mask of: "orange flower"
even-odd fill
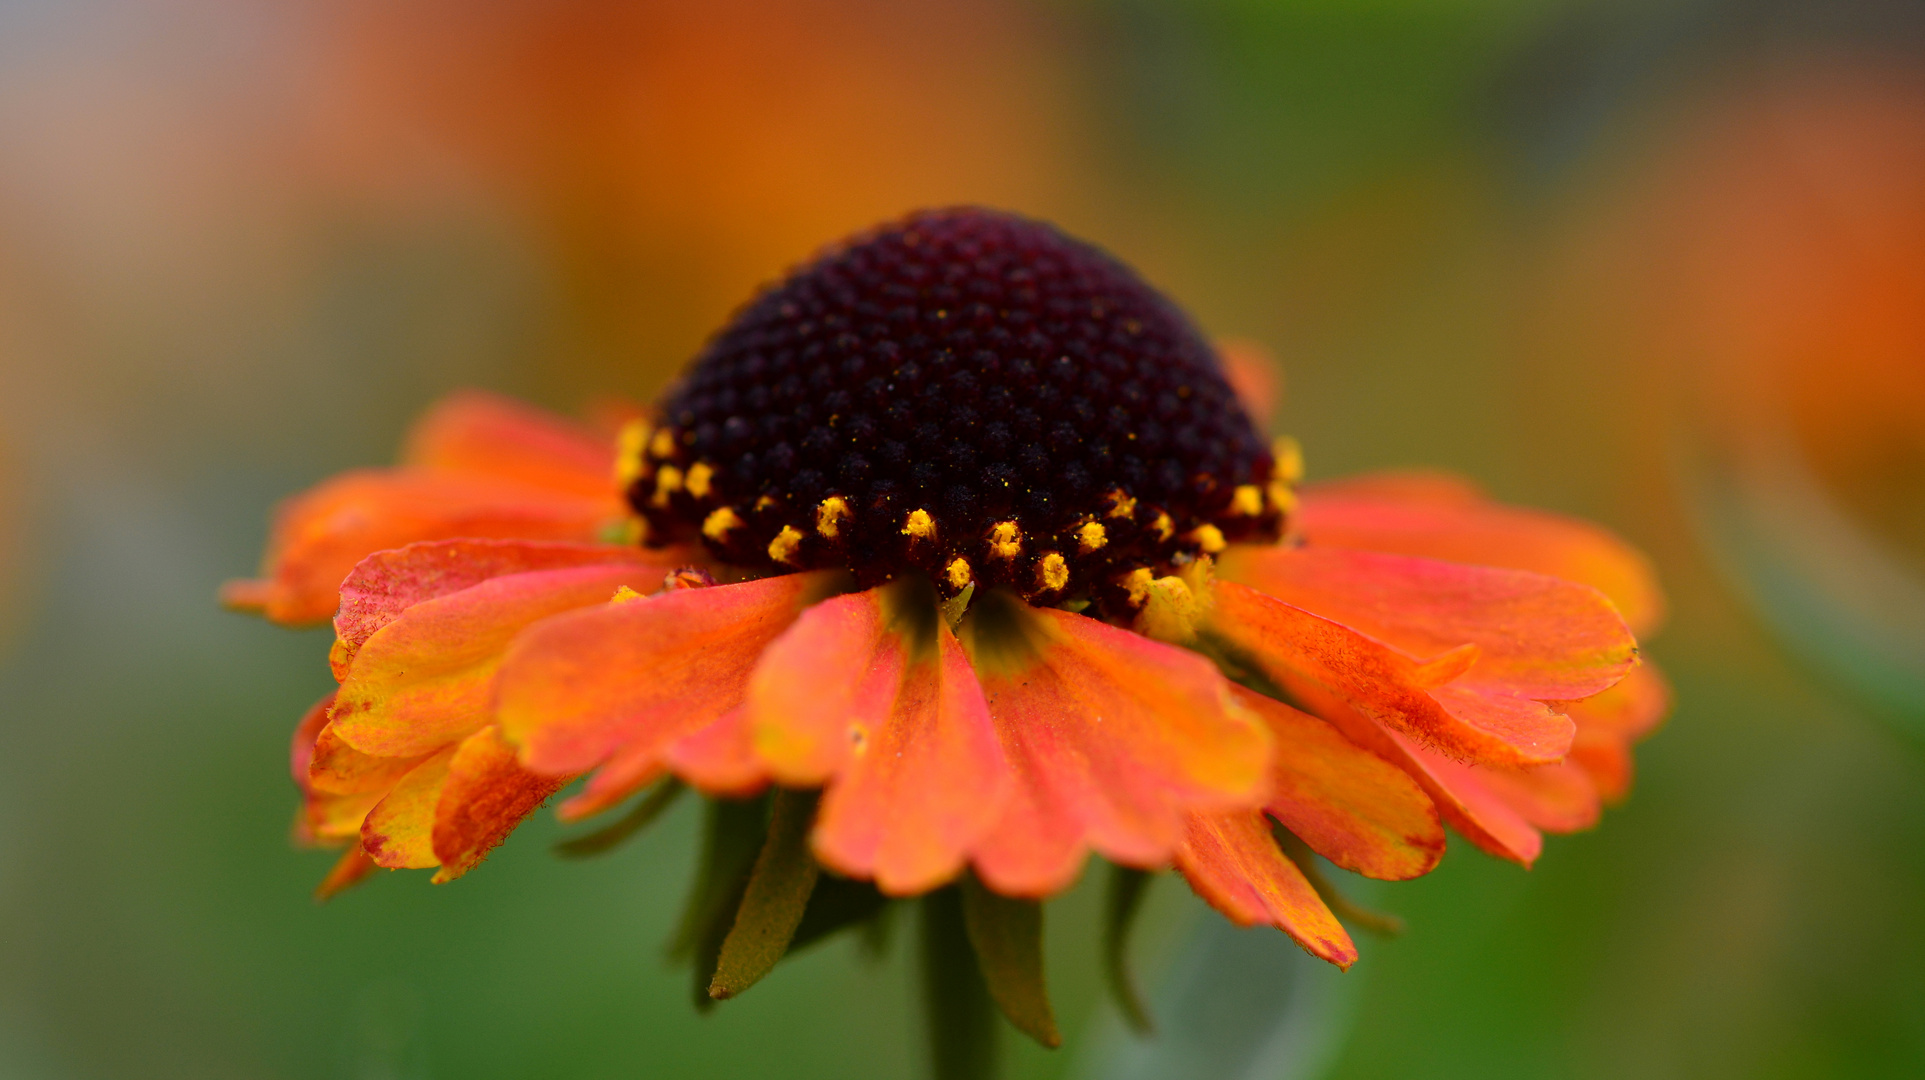
[[[313,838],[361,838],[339,880],[372,863],[464,873],[547,795],[586,773],[563,817],[596,813],[669,773],[716,798],[819,788],[805,860],[892,896],[918,895],[962,879],[966,896],[1047,897],[1072,883],[1092,850],[1123,867],[1180,869],[1200,895],[1237,922],[1276,925],[1317,956],[1348,967],[1355,945],[1275,829],[1349,871],[1390,880],[1427,873],[1445,847],[1439,811],[1479,844],[1525,862],[1536,854],[1534,825],[1562,829],[1625,783],[1628,743],[1655,719],[1646,690],[1614,691],[1639,662],[1628,618],[1648,625],[1659,603],[1637,556],[1590,526],[1494,506],[1444,482],[1351,484],[1297,499],[1295,446],[1263,444],[1213,354],[1177,310],[1116,262],[1044,225],[983,210],[920,214],[832,249],[738,313],[655,411],[600,460],[601,497],[582,468],[549,473],[584,511],[625,493],[644,547],[557,543],[542,516],[496,514],[491,539],[448,539],[451,517],[369,515],[351,528],[309,527],[318,493],[297,499],[276,536],[324,534],[329,558],[369,535],[407,546],[366,556],[341,584],[333,661],[341,689],[303,723],[295,752]],[[541,489],[508,468],[558,423],[521,415],[487,457],[502,507],[524,508]],[[323,561],[281,538],[272,581],[315,579]],[[780,889],[747,887],[737,924]],[[703,559],[666,549],[699,540]],[[1291,519],[1305,542],[1279,544]]]

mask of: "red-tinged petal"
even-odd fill
[[[311,751],[307,786],[311,793],[343,794],[385,791],[419,763],[425,754],[402,758],[382,757],[365,753],[340,740],[329,726],[322,729]]]
[[[615,451],[612,441],[568,420],[505,397],[469,389],[444,397],[418,420],[408,435],[402,458],[402,464],[478,474],[518,482],[532,487],[594,498],[615,499]]]
[[[1608,732],[1629,741],[1642,739],[1658,727],[1671,710],[1672,694],[1668,681],[1654,664],[1646,662],[1640,664],[1621,682],[1600,694],[1568,704],[1567,711],[1581,731]]]
[[[565,823],[578,821],[610,809],[659,779],[665,770],[665,755],[656,747],[645,744],[620,750],[591,774],[582,791],[562,803],[557,809],[558,818]]]
[[[316,792],[310,793],[305,799],[296,823],[295,841],[304,846],[332,846],[350,838],[358,841],[365,817],[385,794],[387,789],[383,789],[339,795]]]
[[[1275,357],[1261,344],[1245,339],[1226,339],[1217,342],[1216,347],[1227,378],[1245,412],[1258,430],[1266,430],[1274,413],[1282,380]]]
[[[372,553],[421,541],[467,537],[593,542],[606,522],[619,518],[623,510],[617,501],[546,489],[474,474],[417,469],[360,470],[341,474],[283,503],[276,514],[261,581],[231,583],[223,589],[223,601],[232,607],[259,612],[278,623],[303,624],[325,620],[336,612],[338,587],[355,565]]]
[[[714,723],[671,744],[665,752],[665,761],[676,774],[706,792],[727,797],[745,797],[761,791],[771,780],[769,768],[755,751],[753,730],[748,709],[745,705],[727,712]],[[590,787],[621,760],[620,754],[591,779]],[[577,799],[562,808],[567,812]],[[640,790],[639,782],[630,790]]]
[[[316,901],[325,901],[363,880],[378,867],[359,845],[355,843],[344,852],[317,887],[314,894]]]
[[[1291,525],[1311,546],[1348,548],[1531,571],[1593,586],[1611,598],[1635,634],[1647,635],[1662,621],[1665,604],[1649,562],[1640,552],[1603,528],[1582,520],[1537,510],[1502,505],[1483,498],[1472,486],[1445,478],[1390,474],[1305,487]]]
[[[1219,582],[1207,620],[1209,634],[1255,664],[1297,700],[1320,698],[1360,712],[1363,716],[1462,758],[1518,764],[1539,764],[1562,759],[1572,743],[1574,724],[1548,709],[1522,710],[1510,715],[1494,708],[1460,715],[1432,696],[1437,678],[1458,671],[1462,664],[1451,662],[1441,671],[1434,665],[1420,665],[1401,652],[1358,631],[1233,582]],[[1442,659],[1453,662],[1471,654],[1453,652]]]
[[[1635,762],[1630,748],[1623,739],[1615,735],[1586,731],[1580,728],[1567,761],[1583,769],[1588,774],[1605,806],[1616,805],[1629,795],[1635,772]]]
[[[1473,669],[1454,682],[1517,698],[1565,701],[1600,693],[1624,677],[1636,663],[1637,643],[1608,599],[1591,587],[1527,571],[1467,565],[1426,558],[1337,549],[1269,547],[1240,547],[1226,554],[1218,572],[1279,600],[1347,626],[1416,658],[1430,657],[1474,643],[1481,653]]]
[[[1480,785],[1503,801],[1536,828],[1553,833],[1569,833],[1595,827],[1601,815],[1602,805],[1597,785],[1579,764],[1568,761],[1525,769],[1480,768],[1472,770]]]
[[[473,587],[490,579],[527,572],[604,565],[633,565],[663,576],[676,565],[672,556],[649,554],[628,546],[513,540],[458,539],[424,542],[374,553],[356,565],[339,587],[339,609],[334,619],[337,639],[330,658],[337,681],[343,681],[356,653],[369,637],[413,606]]]
[[[1239,926],[1270,925],[1284,931],[1310,954],[1346,969],[1358,958],[1350,937],[1295,864],[1281,853],[1260,813],[1190,815],[1175,862],[1196,893]]]
[[[660,586],[662,570],[645,564],[619,563],[527,572],[491,578],[469,588],[414,605],[371,635],[358,651],[337,696],[329,733],[364,753],[397,758],[426,754],[473,733],[492,720],[494,677],[512,639],[526,627],[549,616],[607,602],[620,586],[639,591]]]
[[[473,734],[461,743],[453,757],[436,806],[432,828],[432,852],[442,867],[433,880],[438,884],[453,880],[479,864],[510,832],[572,778],[541,776],[527,772],[517,764],[514,749],[502,742],[492,725]]]
[[[1316,715],[1327,719],[1353,742],[1403,770],[1423,788],[1446,823],[1486,852],[1530,867],[1541,851],[1542,835],[1497,796],[1468,779],[1475,771],[1423,748],[1410,739],[1373,720],[1325,689],[1306,682],[1300,689],[1302,704]]]
[[[1402,880],[1428,873],[1442,856],[1446,841],[1437,810],[1418,784],[1399,768],[1351,742],[1328,722],[1237,686],[1232,691],[1238,703],[1256,714],[1272,732],[1275,746],[1271,766],[1272,792],[1266,808],[1275,818],[1322,855],[1345,869],[1384,880]]]
[[[896,896],[920,893],[948,881],[961,869],[967,850],[996,820],[1011,779],[981,689],[957,640],[937,613],[935,597],[909,583],[830,599],[810,609],[766,651],[750,683],[748,705],[755,749],[777,780],[789,784],[827,786],[812,839],[817,856],[829,867],[850,876],[873,879],[880,890]]]
[[[361,828],[362,845],[376,864],[392,869],[432,867],[438,865],[432,840],[435,812],[458,745],[451,745],[412,768],[369,812]]]
[[[676,590],[643,600],[570,613],[532,627],[515,641],[497,679],[497,717],[504,737],[519,747],[524,766],[549,775],[568,775],[594,768],[622,748],[644,757],[713,722],[742,702],[751,670],[765,647],[835,580],[831,573],[790,574],[734,585]]]
[[[310,768],[316,740],[327,723],[335,695],[331,693],[322,698],[303,715],[293,735],[290,750],[290,761],[291,773],[295,782],[304,792],[308,789]]]
[[[1167,862],[1179,841],[1187,812],[1254,808],[1264,796],[1270,740],[1262,723],[1230,702],[1227,684],[1211,663],[1192,653],[1066,611],[1034,608],[1000,594],[979,599],[964,624],[965,640],[1018,786],[1001,820],[977,847],[974,863],[992,889],[1014,895],[1046,895],[1073,878],[1084,843],[1120,863],[1149,867]]]

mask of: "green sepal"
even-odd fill
[[[809,845],[809,833],[814,820],[817,792],[775,791],[766,836],[748,879],[730,929],[721,944],[716,969],[706,993],[714,999],[725,1000],[743,992],[773,970],[790,948],[792,939],[803,920],[820,871]]]
[[[865,931],[864,951],[871,951],[876,946],[867,939],[867,934],[886,925],[885,913],[889,910],[889,900],[869,882],[824,874],[817,882],[801,921],[790,944],[790,952],[799,951],[845,929],[861,926]]]
[[[1062,1043],[1045,987],[1042,948],[1042,908],[1037,901],[1005,897],[986,888],[971,874],[965,874],[960,883],[966,927],[989,994],[1011,1023],[1045,1047],[1054,1048]]]
[[[1106,894],[1103,945],[1104,972],[1112,998],[1126,1024],[1136,1033],[1147,1036],[1153,1029],[1153,1024],[1133,978],[1128,959],[1128,947],[1131,931],[1152,877],[1148,871],[1113,864]]]
[[[734,922],[753,867],[767,834],[769,798],[763,796],[747,800],[711,799],[707,805],[702,855],[680,923],[670,946],[671,958],[693,960],[693,999],[698,1011],[705,1011],[715,1004],[708,991],[718,965],[722,944]]]
[[[921,900],[922,987],[933,1080],[991,1080],[1000,1074],[994,1009],[968,932],[962,895],[958,887],[948,886],[927,894]]]
[[[657,784],[620,819],[598,830],[558,842],[553,849],[557,855],[568,858],[585,858],[602,854],[614,848],[651,824],[674,803],[687,788],[680,780],[670,777]]]

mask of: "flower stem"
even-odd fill
[[[968,935],[961,895],[953,885],[926,895],[921,906],[923,990],[934,1080],[993,1080],[999,1073],[994,1008]]]

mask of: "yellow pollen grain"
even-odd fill
[[[1122,577],[1118,583],[1127,590],[1129,603],[1134,607],[1140,608],[1148,600],[1155,577],[1152,571],[1146,567],[1138,567]]]
[[[1272,442],[1271,453],[1274,461],[1273,475],[1287,483],[1294,484],[1302,479],[1304,468],[1301,446],[1296,439],[1290,436],[1280,436]]]
[[[1294,512],[1297,506],[1297,496],[1295,491],[1288,483],[1273,480],[1267,487],[1267,496],[1271,508],[1286,515]]]
[[[666,459],[673,455],[675,448],[675,434],[673,429],[665,427],[655,431],[649,441],[649,454],[658,459]]]
[[[1107,544],[1107,533],[1105,528],[1100,522],[1085,522],[1076,532],[1080,552],[1087,554],[1099,550]]]
[[[1234,490],[1231,502],[1231,509],[1234,513],[1244,516],[1255,517],[1262,514],[1264,507],[1264,494],[1256,485],[1240,485]]]
[[[778,501],[772,496],[766,494],[759,497],[754,506],[755,511],[762,512],[778,505]]]
[[[829,496],[818,505],[816,516],[816,528],[818,533],[825,538],[834,539],[839,535],[841,522],[850,517],[850,509],[845,499],[840,496]]]
[[[743,521],[733,508],[724,506],[709,514],[702,525],[702,532],[704,536],[717,542],[723,542],[730,533],[743,525]]]
[[[958,557],[951,560],[945,567],[945,577],[948,584],[952,589],[960,590],[966,587],[973,579],[973,570],[966,558]]]
[[[1061,554],[1052,551],[1044,553],[1038,564],[1038,580],[1041,587],[1048,591],[1060,591],[1068,585],[1070,578],[1070,572],[1067,562]]]
[[[1107,497],[1110,501],[1110,506],[1105,516],[1112,518],[1131,518],[1134,514],[1138,503],[1135,499],[1118,488],[1110,492]]]
[[[648,421],[637,418],[625,424],[618,435],[615,477],[618,486],[624,491],[646,472],[644,454],[652,429]]]
[[[903,535],[919,540],[933,539],[936,532],[936,525],[934,519],[926,510],[918,509],[910,512],[907,516],[901,531]]]
[[[1220,552],[1228,545],[1220,529],[1212,524],[1204,524],[1191,531],[1189,537],[1204,553],[1213,554]]]
[[[1020,527],[1013,521],[1004,521],[993,525],[990,531],[990,553],[994,558],[1010,559],[1020,555],[1022,548],[1022,535]]]
[[[671,496],[683,488],[683,473],[678,467],[671,465],[663,465],[656,474],[656,487],[652,502],[654,506],[666,507]]]
[[[685,487],[690,494],[699,499],[708,497],[715,469],[706,462],[697,462],[689,468],[684,481]]]
[[[1174,534],[1174,524],[1168,513],[1163,511],[1159,511],[1152,521],[1150,527],[1156,534],[1160,541],[1168,541]]]
[[[644,600],[645,596],[626,585],[618,585],[608,603],[612,605],[619,605]]]
[[[767,547],[767,552],[770,558],[779,563],[790,563],[804,538],[804,534],[792,526],[785,525]]]

